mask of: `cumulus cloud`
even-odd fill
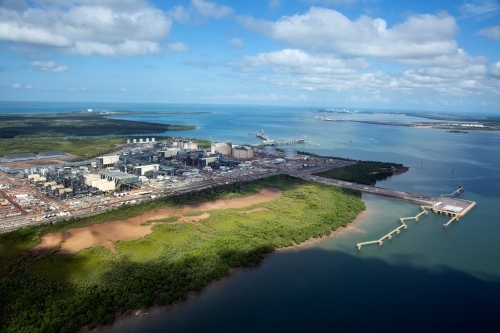
[[[499,61],[495,63],[490,67],[490,72],[493,76],[500,77],[500,61]]]
[[[175,52],[184,53],[189,51],[189,48],[184,44],[180,42],[174,42],[176,43],[172,43],[168,44],[168,49],[171,51]]]
[[[12,88],[17,89],[21,88],[21,85],[18,83],[16,83],[12,85]]]
[[[234,38],[229,41],[230,45],[235,48],[242,48],[244,47],[244,43],[242,39],[238,38]]]
[[[123,2],[115,0],[98,1],[94,0],[68,1],[46,0],[37,0],[38,7],[30,7],[20,12],[7,8],[0,8],[0,41],[19,43],[35,46],[53,47],[62,51],[84,55],[98,54],[107,56],[124,55],[142,55],[159,52],[160,42],[165,39],[171,29],[171,21],[162,11],[151,6],[146,1],[136,0],[127,0]]]
[[[478,16],[484,15],[500,10],[500,3],[496,0],[474,0],[464,3],[460,8],[460,9],[464,18],[468,18]]]
[[[59,65],[59,66],[54,62],[47,62],[35,61],[30,64],[37,70],[46,72],[59,73],[66,72],[70,69],[69,68],[68,66]]]
[[[229,65],[244,71],[249,71],[259,67],[270,66],[273,72],[284,73],[309,74],[324,74],[347,75],[356,73],[360,69],[364,69],[369,66],[363,59],[341,59],[333,57],[330,55],[320,55],[314,56],[301,50],[295,49],[285,49],[283,50],[266,53],[261,53],[255,56],[244,56],[237,62],[230,62]]]
[[[500,40],[500,25],[496,26],[494,26],[480,30],[475,34],[485,36],[489,39],[494,40]]]
[[[181,23],[189,23],[191,22],[198,23],[204,18],[208,18],[221,19],[228,16],[233,14],[234,10],[230,7],[217,4],[213,2],[204,0],[191,0],[191,3],[189,7],[185,7],[181,5],[176,6],[169,11],[168,14],[171,18]]]
[[[421,15],[410,15],[405,22],[389,27],[384,19],[361,16],[357,21],[352,21],[341,13],[331,9],[316,7],[311,7],[307,13],[290,16],[283,16],[275,22],[255,19],[247,16],[237,18],[241,25],[249,29],[261,33],[286,44],[318,51],[329,52],[350,56],[365,56],[394,59],[404,59],[408,61],[425,57],[434,57],[446,54],[450,55],[457,52],[457,43],[453,38],[459,29],[453,17],[445,13],[434,15],[427,14]]]

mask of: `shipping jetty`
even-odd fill
[[[264,132],[264,130],[263,130],[255,132],[255,136],[263,140],[262,144],[267,145],[274,145],[272,146],[281,145],[302,144],[306,144],[310,145],[319,146],[319,144],[306,139],[308,138],[304,135],[299,138],[281,138],[281,140],[275,140],[271,139],[269,135]],[[249,134],[251,133],[253,132],[249,132]]]
[[[422,210],[418,215],[410,217],[401,217],[399,220],[399,225],[394,229],[380,238],[375,240],[357,243],[356,247],[360,250],[362,246],[376,244],[382,246],[385,240],[391,240],[394,234],[400,234],[401,230],[406,230],[409,226],[404,222],[412,219],[417,223],[422,215],[428,215],[429,211],[438,214],[446,216],[450,218],[447,222],[443,224],[443,228],[447,228],[452,223],[465,216],[470,210],[476,206],[476,202],[455,197],[466,190],[461,183],[454,192],[447,194],[442,194],[436,197],[421,195],[403,191],[394,190],[373,186],[360,184],[317,176],[312,176],[310,172],[301,175],[302,178],[321,183],[356,190],[367,193],[383,196],[415,203],[419,204]]]

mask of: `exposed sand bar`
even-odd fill
[[[204,211],[216,209],[241,208],[256,204],[279,199],[282,191],[272,188],[261,189],[257,194],[242,198],[223,199],[192,205],[187,205],[179,209],[166,208],[153,210],[145,212],[135,217],[82,227],[69,229],[63,233],[52,233],[43,236],[41,242],[31,250],[33,254],[40,254],[60,249],[59,253],[75,253],[86,248],[97,246],[105,246],[115,254],[114,242],[120,240],[128,241],[138,239],[152,232],[152,225],[141,225],[144,221],[162,219],[172,216],[178,216],[194,210],[199,210]],[[195,221],[203,218],[196,218],[190,217],[189,220]]]

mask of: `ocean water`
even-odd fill
[[[162,105],[59,105],[52,110],[48,105],[23,107],[25,113],[46,113],[95,108],[113,110],[139,110],[142,114],[120,118],[153,122],[197,125],[197,130],[167,134],[241,143],[255,143],[255,137],[247,133],[263,129],[274,139],[299,137],[305,135],[320,146],[296,145],[298,149],[324,155],[402,163],[410,168],[407,173],[378,182],[379,186],[427,195],[451,193],[461,182],[466,190],[459,197],[477,202],[477,206],[461,220],[443,229],[446,217],[432,214],[408,223],[408,228],[382,246],[367,246],[359,250],[354,246],[357,242],[377,239],[397,226],[399,217],[416,215],[420,210],[419,205],[363,193],[368,213],[358,223],[334,237],[298,248],[273,253],[257,267],[241,270],[182,302],[168,307],[151,309],[146,316],[124,318],[99,332],[240,332],[369,331],[413,332],[432,331],[500,331],[500,220],[497,215],[500,199],[500,132],[473,131],[466,133],[451,133],[441,130],[376,125],[354,122],[327,122],[316,120],[317,108]],[[355,120],[418,121],[423,120],[399,114],[362,114],[358,115],[330,115],[336,118]],[[151,115],[147,111],[170,111],[205,111],[210,113],[182,115]],[[7,113],[9,107],[0,105],[0,113]]]

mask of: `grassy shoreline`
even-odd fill
[[[58,225],[29,228],[0,236],[0,255],[3,264],[7,258],[10,265],[2,269],[1,293],[5,296],[0,309],[0,331],[21,332],[51,331],[74,332],[86,325],[90,330],[97,325],[105,325],[114,321],[116,313],[126,314],[132,309],[171,304],[175,301],[185,299],[189,292],[201,290],[213,281],[229,275],[232,268],[258,265],[266,255],[276,249],[302,243],[308,239],[321,237],[342,226],[348,225],[365,207],[359,192],[345,190],[282,175],[249,183],[242,183],[171,197],[166,201],[157,200],[125,210],[119,210],[80,220],[75,219]],[[238,209],[231,209],[210,211],[211,216],[198,225],[186,223],[162,223],[153,227],[153,232],[145,237],[134,241],[119,241],[115,243],[116,255],[101,247],[90,248],[71,255],[47,254],[39,258],[30,258],[26,251],[44,234],[90,224],[88,219],[93,219],[92,223],[98,223],[135,216],[140,212],[166,206],[170,207],[225,198],[244,197],[270,187],[282,190],[282,199],[255,205],[267,209],[248,214]]]

